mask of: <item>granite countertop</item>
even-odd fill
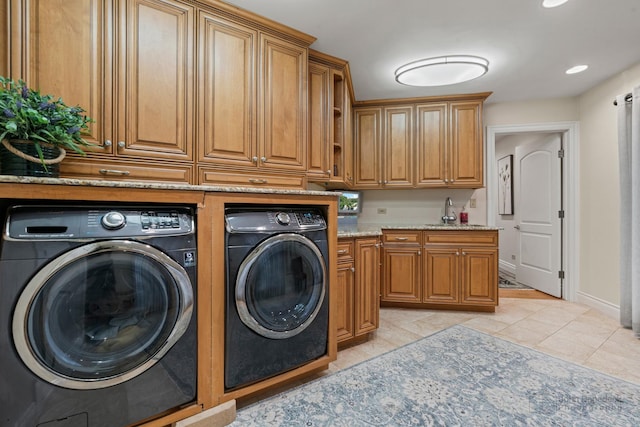
[[[339,193],[320,191],[289,189],[259,188],[255,187],[220,186],[204,185],[196,185],[177,183],[140,182],[97,180],[62,178],[48,178],[24,176],[0,175],[0,183],[36,184],[53,185],[82,186],[104,187],[117,188],[134,188],[168,190],[198,191],[215,192],[252,193],[281,194],[290,194],[312,196],[333,196],[338,197]]]
[[[363,224],[356,227],[346,227],[338,229],[338,238],[377,236],[382,235],[382,230],[421,230],[444,231],[457,231],[461,230],[470,231],[493,231],[504,229],[500,227],[472,224],[456,224],[446,225],[441,223],[439,224],[382,224],[378,225],[372,224]]]

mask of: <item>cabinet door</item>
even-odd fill
[[[256,114],[256,54],[257,32],[250,29],[201,11],[199,15],[198,94],[198,162],[231,166],[256,167],[258,159],[257,155]]]
[[[11,77],[10,68],[10,54],[12,50],[11,41],[14,40],[11,33],[11,27],[9,24],[14,18],[10,14],[9,1],[0,2],[0,75],[7,77]],[[19,46],[17,46],[17,47],[19,51]]]
[[[260,167],[304,171],[306,167],[307,119],[307,84],[308,80],[307,49],[286,41],[266,35],[261,35],[261,72],[259,79],[262,85],[260,89],[261,104],[259,134],[259,142],[261,150],[259,157]]]
[[[178,160],[193,160],[192,109],[193,90],[194,7],[173,0],[120,0],[122,12],[119,16],[118,34],[119,40],[119,62],[117,78],[118,104],[114,107],[118,110],[117,139],[117,154],[121,155]]]
[[[356,336],[373,331],[379,326],[379,260],[378,239],[373,239],[356,239],[355,244],[355,281],[354,332]]]
[[[335,317],[337,325],[337,340],[340,342],[354,337],[354,268],[353,263],[342,263],[337,265],[337,304]]]
[[[416,144],[417,170],[416,187],[441,187],[446,186],[447,172],[447,103],[434,103],[432,104],[417,105],[417,129]]]
[[[462,248],[461,254],[462,268],[461,286],[462,294],[462,302],[465,303],[479,305],[496,305],[498,301],[498,282],[497,271],[498,267],[497,254],[497,250],[491,249]]]
[[[381,300],[391,302],[412,302],[417,303],[421,302],[421,250],[414,246],[408,247],[396,246],[392,247],[384,245],[382,250],[383,256],[382,291]]]
[[[327,66],[309,62],[309,138],[308,155],[307,176],[316,181],[328,181],[331,176],[329,169],[329,157],[332,150],[331,133],[333,117],[332,110],[330,103],[331,93],[330,85],[333,81],[331,69]]]
[[[382,184],[381,179],[381,156],[380,152],[381,134],[382,131],[381,126],[382,108],[364,108],[362,109],[356,109],[354,113],[355,129],[354,152],[354,186],[357,188],[380,188]]]
[[[460,250],[457,248],[425,248],[424,265],[424,284],[425,292],[423,302],[438,303],[457,303],[460,301],[459,296],[459,268]]]
[[[85,110],[87,115],[96,121],[89,125],[89,132],[83,135],[84,139],[97,145],[93,151],[110,153],[113,149],[112,144],[104,142],[112,140],[112,63],[111,58],[112,52],[113,16],[112,3],[99,0],[30,0],[24,2],[24,13],[26,17],[28,31],[23,31],[24,41],[22,56],[26,64],[20,76],[28,85],[44,94],[50,94],[57,98],[61,98],[69,106],[78,105]]]
[[[383,162],[383,183],[385,187],[392,187],[411,188],[413,185],[413,114],[413,107],[409,106],[405,107],[386,107],[384,110],[384,126],[383,151],[384,155]]]
[[[474,102],[451,102],[449,111],[450,117],[450,147],[449,160],[451,167],[449,175],[449,185],[458,187],[471,188],[483,187],[483,161],[484,157],[483,146],[483,136],[481,118],[482,101]]]
[[[349,187],[354,184],[354,177],[353,170],[354,166],[353,157],[353,115],[351,98],[349,92],[345,84],[344,93],[344,105],[343,109],[344,125],[344,133],[343,131],[344,139],[342,148],[343,172],[343,182]]]

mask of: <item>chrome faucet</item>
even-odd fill
[[[453,203],[450,197],[447,197],[445,203],[445,212],[443,218],[442,216],[442,220],[445,225],[448,224],[454,223],[456,221],[457,217],[455,213],[452,208],[453,207]]]

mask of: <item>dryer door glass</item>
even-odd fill
[[[306,237],[296,234],[279,234],[266,239],[251,252],[240,266],[236,286],[236,304],[240,317],[245,324],[259,334],[268,338],[282,339],[294,336],[303,331],[315,318],[322,304],[325,293],[326,269],[323,257],[317,246]]]
[[[20,355],[32,371],[51,382],[65,387],[81,389],[105,387],[122,382],[147,369],[174,344],[185,329],[191,314],[193,295],[188,276],[185,270],[165,254],[146,245],[130,241],[92,243],[76,249],[51,262],[27,285],[18,303],[14,320],[14,339]]]

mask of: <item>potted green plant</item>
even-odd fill
[[[0,173],[16,175],[58,176],[60,163],[68,150],[84,155],[82,147],[94,145],[81,138],[82,132],[88,130],[88,124],[94,121],[82,113],[86,111],[79,106],[71,107],[65,105],[61,98],[55,99],[50,95],[42,95],[39,91],[30,89],[23,80],[16,81],[0,76]]]

